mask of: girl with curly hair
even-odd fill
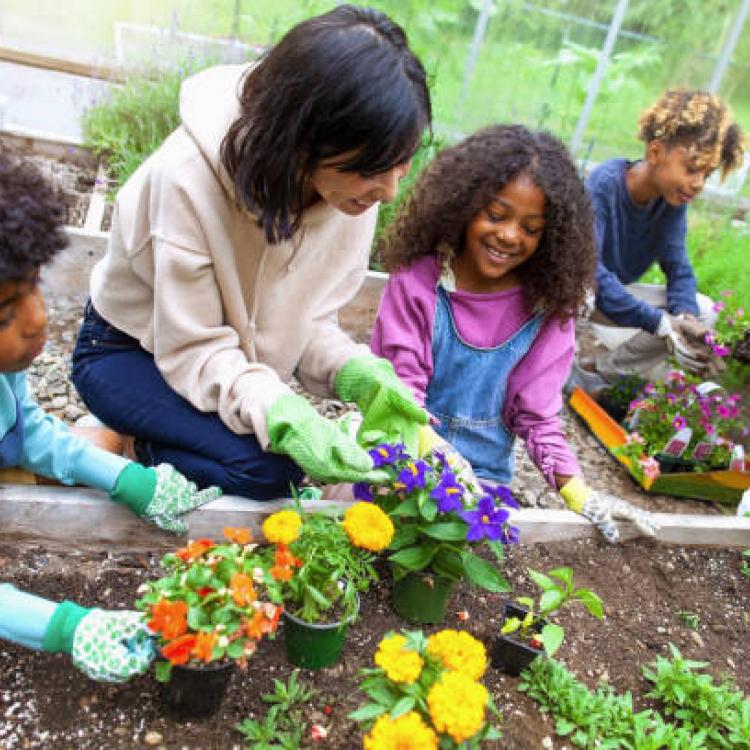
[[[582,182],[563,145],[553,136],[517,125],[494,125],[441,152],[420,178],[410,200],[384,240],[382,251],[387,269],[392,273],[384,293],[372,338],[372,351],[391,360],[397,373],[436,421],[436,432],[471,463],[478,478],[506,484],[512,478],[515,436],[524,440],[530,456],[551,486],[561,489],[568,506],[590,518],[612,541],[618,537],[612,517],[625,513],[639,520],[645,532],[654,533],[649,517],[621,501],[594,492],[586,485],[560,425],[561,393],[574,357],[574,316],[581,309],[593,280],[595,261],[592,211]]]

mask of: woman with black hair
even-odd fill
[[[337,325],[337,311],[353,297],[364,279],[380,201],[391,201],[432,116],[424,68],[409,49],[403,30],[379,11],[344,5],[296,26],[255,64],[209,68],[183,83],[180,102],[181,125],[118,192],[108,252],[92,272],[91,295],[73,358],[73,379],[87,406],[104,424],[135,438],[135,454],[148,465],[169,462],[201,486],[218,485],[226,492],[264,500],[286,494],[304,473],[325,482],[382,480],[367,453],[286,385],[294,375],[309,392],[356,402],[364,414],[366,426],[390,429],[411,443],[426,416],[387,364],[353,342]]]

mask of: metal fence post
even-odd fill
[[[489,18],[491,13],[494,0],[483,0],[482,7],[475,27],[469,54],[466,65],[463,80],[456,109],[457,117],[462,113],[470,82],[477,61]]]
[[[726,42],[721,52],[708,87],[708,91],[712,93],[717,93],[726,70],[730,63],[733,52],[742,30],[750,10],[750,0],[743,0],[739,10],[734,24],[731,29]]]
[[[589,85],[586,98],[570,143],[570,153],[575,157],[581,145],[595,101],[598,95],[602,80],[608,66],[610,57],[618,36],[621,25],[630,0],[618,0],[614,15],[608,29],[606,38],[596,68]]]

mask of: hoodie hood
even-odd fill
[[[221,144],[226,133],[240,113],[239,97],[244,74],[252,68],[252,64],[244,64],[215,66],[202,71],[184,81],[180,91],[180,115],[182,126],[195,143],[199,150],[230,195],[235,195],[232,182],[221,163],[220,154]]]

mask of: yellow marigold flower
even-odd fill
[[[427,652],[432,656],[440,661],[446,669],[463,673],[473,680],[479,680],[485,673],[487,666],[487,660],[486,649],[482,643],[465,631],[446,629],[429,637],[427,644]]]
[[[343,527],[354,545],[374,552],[378,552],[384,549],[390,544],[395,531],[394,526],[389,516],[375,504],[366,502],[359,502],[348,508],[344,515]]]
[[[267,540],[272,543],[278,543],[289,544],[296,540],[299,536],[302,525],[302,520],[300,516],[297,512],[289,510],[283,510],[269,516],[262,524],[262,530]]]
[[[431,720],[438,732],[445,732],[458,744],[472,737],[479,732],[485,722],[485,711],[488,699],[488,691],[484,686],[460,672],[446,671],[432,687],[427,696],[427,704]]]
[[[406,648],[407,639],[403,636],[397,634],[384,638],[381,642],[374,656],[374,663],[385,671],[387,677],[394,682],[411,684],[420,676],[423,666],[423,659],[418,653]]]
[[[369,733],[363,739],[364,750],[438,750],[438,739],[435,733],[416,712],[412,711],[392,719],[389,713],[379,717]]]

